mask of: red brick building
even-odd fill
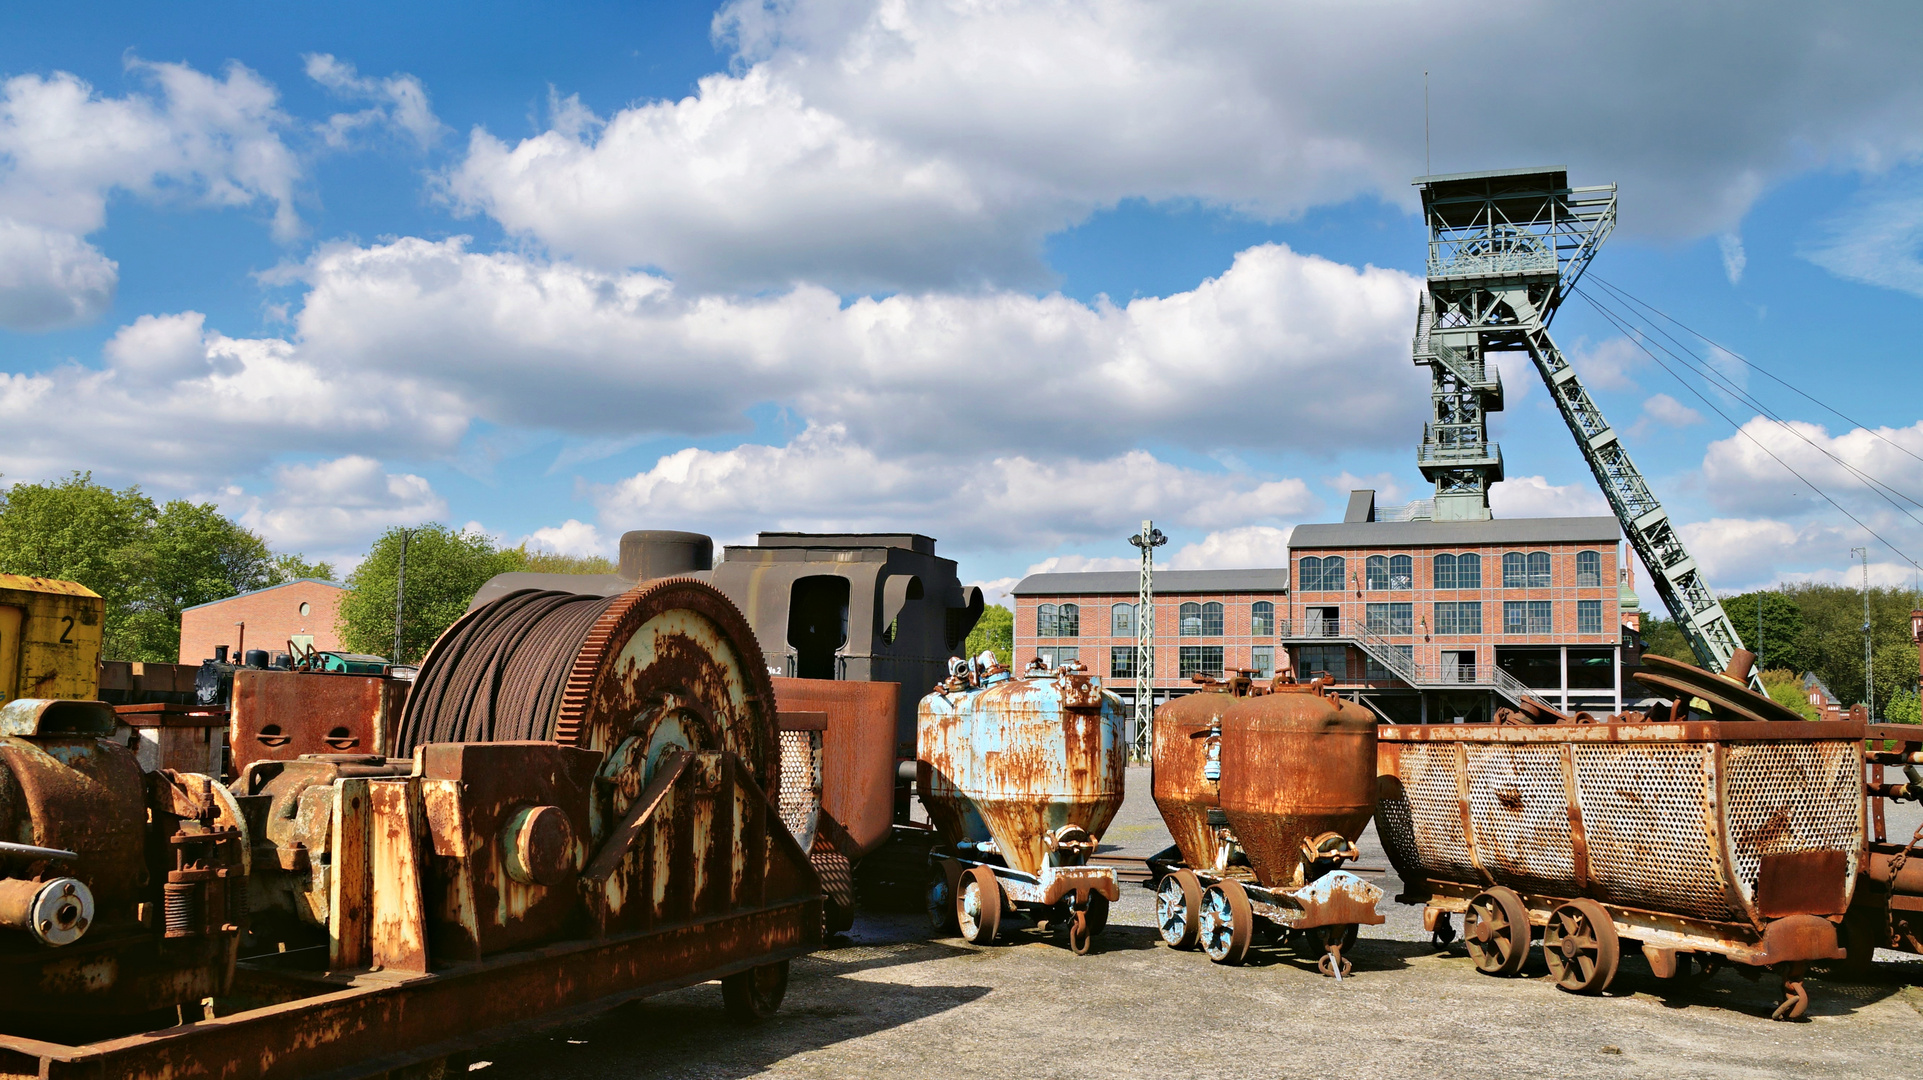
[[[238,657],[247,649],[263,649],[270,653],[289,651],[290,640],[303,649],[339,650],[343,647],[336,624],[345,586],[321,579],[302,579],[187,608],[183,611],[179,662],[195,664],[213,656],[216,645],[227,645]]]
[[[1300,525],[1291,534],[1292,597],[1289,623],[1281,629],[1300,674],[1327,672],[1341,685],[1368,688],[1376,705],[1400,719],[1437,719],[1476,715],[1527,693],[1565,710],[1621,711],[1625,623],[1633,630],[1639,614],[1616,519],[1607,517],[1432,521],[1401,512],[1378,515],[1372,492],[1354,492],[1343,523]]]
[[[1621,711],[1625,628],[1633,630],[1640,612],[1614,517],[1428,521],[1422,503],[1377,513],[1373,492],[1358,491],[1342,523],[1300,525],[1292,532],[1289,568],[1157,572],[1154,694],[1158,701],[1193,689],[1192,675],[1247,668],[1263,676],[1290,665],[1302,678],[1325,672],[1346,692],[1399,721],[1484,717],[1527,694],[1566,710]],[[1133,571],[1031,575],[1013,588],[1015,659],[1079,660],[1126,700],[1134,698],[1137,576]]]
[[[1155,688],[1180,692],[1193,687],[1194,672],[1220,676],[1226,669],[1245,668],[1273,672],[1278,654],[1278,627],[1288,610],[1288,570],[1165,570],[1155,574]],[[1018,667],[1038,655],[1053,665],[1076,658],[1126,698],[1132,696],[1136,662],[1138,575],[1134,572],[1089,572],[1030,575],[1013,588],[1015,659]]]

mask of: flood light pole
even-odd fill
[[[1134,709],[1135,730],[1131,755],[1136,761],[1147,761],[1150,753],[1150,727],[1152,720],[1152,680],[1154,668],[1154,626],[1153,549],[1167,543],[1167,537],[1148,520],[1144,520],[1140,533],[1130,538],[1129,542],[1140,550],[1141,555],[1136,626],[1137,638]]]

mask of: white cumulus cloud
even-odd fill
[[[300,228],[293,201],[302,170],[279,134],[285,123],[274,88],[247,68],[231,63],[219,78],[180,64],[129,60],[129,69],[153,91],[106,97],[73,74],[23,75],[0,81],[0,328],[39,330],[89,321],[108,310],[117,282],[117,265],[84,239],[105,224],[107,201],[117,191],[146,199],[218,206],[271,205],[275,235],[290,239]]]
[[[358,554],[371,537],[390,527],[413,525],[445,516],[448,505],[425,478],[412,474],[387,472],[379,461],[357,454],[326,461],[282,465],[273,472],[273,489],[266,495],[225,500],[244,503],[238,518],[243,525],[260,533],[276,549],[326,552],[343,551]]]
[[[1500,8],[1459,0],[1417,9],[1400,4],[1071,2],[1063,0],[733,0],[714,21],[735,62],[679,101],[641,101],[604,118],[564,101],[547,131],[513,142],[478,129],[446,185],[453,199],[557,250],[604,268],[651,267],[713,287],[766,288],[802,278],[853,291],[1041,280],[1043,237],[1123,199],[1191,200],[1274,219],[1368,195],[1412,206],[1409,178],[1422,170],[1423,72],[1429,70],[1442,171],[1490,164],[1567,163],[1577,183],[1622,182],[1625,231],[1668,236],[1732,235],[1749,207],[1776,182],[1815,167],[1877,169],[1923,151],[1913,118],[1923,101],[1923,76],[1911,61],[1918,13],[1905,7],[1821,8],[1779,2],[1749,13],[1738,34],[1723,10],[1638,1],[1601,11],[1545,4]],[[1517,85],[1610,86],[1585,100],[1582,123],[1571,123],[1563,96],[1515,94]],[[1543,41],[1580,41],[1582,49],[1544,49]]]

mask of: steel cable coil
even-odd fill
[[[618,598],[522,589],[502,597],[466,615],[440,637],[425,660],[407,701],[391,755],[411,756],[418,745],[433,742],[489,742],[554,739],[555,723],[569,674],[593,626]]]

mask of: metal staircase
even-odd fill
[[[1289,621],[1283,622],[1281,638],[1292,644],[1318,643],[1354,645],[1413,689],[1453,691],[1474,690],[1492,691],[1520,708],[1525,697],[1543,700],[1546,692],[1530,689],[1504,671],[1492,665],[1448,668],[1417,664],[1386,636],[1372,629],[1361,619],[1305,619],[1299,625]]]

